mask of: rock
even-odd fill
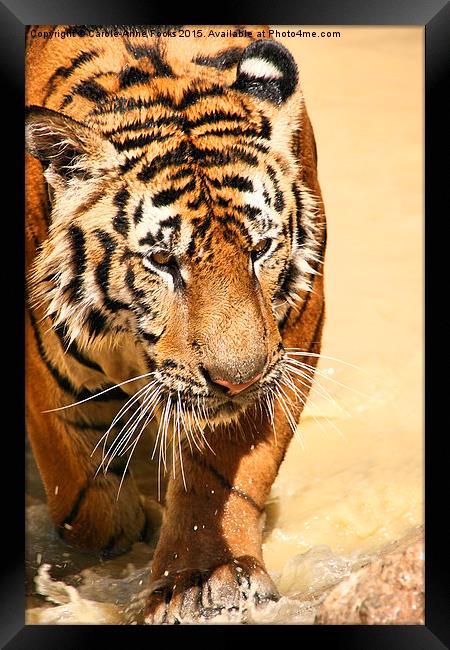
[[[355,572],[334,587],[319,606],[316,615],[315,624],[335,625],[340,624],[401,624],[424,624],[424,543],[422,530],[421,537],[411,542],[404,548],[399,547],[389,550],[379,558]]]

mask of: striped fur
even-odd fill
[[[222,39],[145,37],[36,39],[27,32],[27,213],[28,315],[27,392],[29,434],[46,489],[50,511],[62,537],[78,547],[120,552],[145,533],[146,519],[138,492],[121,458],[115,459],[106,475],[95,473],[102,461],[102,448],[94,445],[126,400],[149,383],[147,378],[115,386],[139,375],[151,375],[159,401],[153,414],[161,422],[173,401],[178,414],[171,436],[178,436],[179,453],[185,450],[183,471],[174,472],[169,481],[165,522],[153,565],[155,595],[149,604],[149,620],[176,615],[159,595],[162,575],[179,576],[188,567],[203,571],[213,580],[211,570],[241,556],[254,559],[244,565],[274,593],[263,568],[258,519],[293,432],[283,408],[277,403],[255,423],[250,408],[269,398],[283,373],[286,346],[318,353],[324,315],[322,266],[325,252],[325,218],[318,180],[315,143],[300,86],[296,64],[287,50],[275,42],[241,37]],[[209,537],[196,536],[194,552],[173,552],[198,516],[209,522]],[[217,388],[221,381],[242,386],[256,376],[255,385],[232,398]],[[199,426],[207,443],[189,451],[189,431]],[[302,402],[287,389],[295,420],[300,416]],[[81,400],[88,400],[68,410],[45,412]],[[237,512],[249,525],[236,527]],[[205,498],[208,482],[217,488]],[[274,445],[273,423],[278,437]]]

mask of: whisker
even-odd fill
[[[210,445],[204,433],[204,431],[198,418],[197,412],[193,403],[192,406],[193,424],[195,424],[200,434],[201,439],[209,449],[213,455],[216,455],[214,451]],[[197,407],[199,411],[201,410],[200,405],[200,397],[201,396],[197,395]],[[204,449],[201,449],[201,453],[203,453]],[[204,414],[205,423],[206,425],[206,419]]]
[[[280,384],[277,383],[277,387],[278,389],[277,393],[276,398],[282,409],[295,437],[297,437],[300,441],[304,449],[304,446],[302,438],[297,432],[297,428],[298,426],[293,417],[290,411],[288,406],[285,401],[284,397],[280,393],[280,389],[285,396],[285,393]]]
[[[154,386],[158,383],[157,380],[154,380],[148,384],[140,389],[132,396],[127,401],[121,408],[114,418],[111,424],[115,424],[117,420],[119,420],[125,411],[126,412],[130,408],[132,404],[136,402],[145,391],[150,387]]]
[[[372,396],[365,393],[359,390],[349,386],[332,377],[320,370],[315,370],[320,377],[338,385],[346,389],[347,390],[367,399],[372,399]],[[289,364],[294,365],[301,368],[305,368],[305,365],[298,361],[293,359],[289,359]]]
[[[308,402],[319,411],[316,404],[310,397],[306,398],[300,389],[296,386],[291,377],[287,376],[284,380],[288,380],[287,386],[291,388],[297,395],[298,399],[305,405]],[[343,439],[346,440],[345,436],[338,426],[324,414],[321,417],[325,419],[330,426],[332,426]],[[318,418],[311,412],[311,415],[318,426],[326,433],[326,427],[324,427]]]
[[[175,450],[174,439],[176,428],[176,419],[178,422],[178,415],[179,417],[178,409],[178,405],[174,403],[173,416],[173,424],[172,447],[172,466],[173,476],[175,479],[176,473]],[[177,398],[180,397],[178,393]]]
[[[182,409],[182,424],[186,434],[186,437],[190,446],[191,454],[193,453],[191,439],[197,449],[200,453],[203,453],[203,450],[198,441],[197,436],[195,432],[192,427],[194,423],[195,418],[194,413],[195,408],[193,402],[191,406],[192,417],[189,417],[184,408],[180,400],[180,405]],[[188,429],[186,426],[187,423]]]
[[[276,394],[272,388],[270,388],[270,395],[267,395],[267,403],[270,415],[271,423],[273,429],[274,437],[274,442],[275,446],[278,446],[276,428],[275,421],[274,406],[274,402],[276,398]]]
[[[321,353],[316,353],[303,350],[299,348],[285,348],[285,352],[289,355],[301,356],[310,357],[315,357],[320,359],[324,359],[333,361],[338,362],[353,368],[368,374],[372,374],[366,369],[336,357],[325,355]]]
[[[286,364],[286,370],[290,373],[292,373],[298,377],[302,377],[311,383],[307,383],[301,380],[303,379],[298,379],[302,385],[309,388],[320,396],[326,399],[342,410],[347,416],[351,417],[349,412],[340,404],[336,401],[329,391],[319,383],[318,379],[312,375],[309,375],[301,371],[296,368],[292,368],[288,361]]]
[[[167,466],[166,462],[167,456],[166,454],[167,450],[167,431],[169,424],[172,407],[172,398],[169,393],[161,418],[159,431],[161,431],[161,436],[159,444],[158,467],[158,501],[161,497],[161,467],[164,466],[164,475],[167,473]]]
[[[137,437],[129,454],[129,456],[125,466],[119,486],[117,495],[116,500],[120,499],[119,498],[120,492],[130,461],[132,456],[141,436],[142,432],[137,436]]]
[[[138,380],[155,374],[154,372],[150,372],[119,383],[114,385],[95,394],[89,397],[74,403],[64,406],[47,410],[41,412],[46,413],[54,412],[77,406],[91,400],[112,390],[116,388]]]
[[[161,454],[162,438],[163,418],[163,414],[166,410],[169,399],[168,395],[165,405],[162,410],[161,416],[159,422],[158,430],[151,458],[153,460],[155,454],[158,447],[158,442],[159,442],[158,465],[158,478],[157,482],[158,488],[158,501],[160,501],[161,495]]]
[[[154,388],[152,393],[152,386],[149,386],[147,392],[151,392],[151,396],[146,394],[143,401],[138,408],[130,417],[117,435],[107,452],[105,454],[106,444],[106,439],[105,439],[102,463],[101,464],[104,468],[105,474],[114,457],[118,455],[120,451],[128,441],[142,419],[145,415],[148,402],[152,401],[159,388]],[[109,455],[110,459],[105,467],[105,462]]]
[[[106,431],[100,438],[97,442],[93,449],[91,453],[91,458],[103,440],[104,443],[103,446],[103,455],[104,457],[108,437],[113,428],[120,419],[125,412],[129,410],[134,403],[139,400],[141,395],[145,392],[151,389],[155,382],[151,382],[148,385],[140,389],[131,397],[127,401],[116,415]],[[126,427],[129,421],[129,419],[122,429]]]
[[[152,418],[155,412],[155,410],[159,402],[159,394],[161,391],[160,387],[153,392],[153,394],[147,400],[153,403],[142,405],[142,412],[139,417],[138,421],[133,425],[132,431],[129,432],[126,437],[127,438],[126,442],[130,439],[131,435],[136,429],[140,421],[145,417],[145,421],[140,430],[138,435],[141,436],[141,435]],[[124,442],[119,449],[116,450],[114,456],[123,455],[127,452],[130,447],[132,443],[125,449],[122,452],[122,447],[127,443]]]
[[[183,483],[185,491],[187,492],[187,486],[185,476],[183,462],[182,453],[181,438],[180,429],[179,427],[177,428],[178,444],[179,455],[180,461],[180,465]]]
[[[172,400],[172,396],[169,394],[168,407],[167,411],[165,415],[164,422],[163,435],[162,440],[164,443],[163,448],[162,446],[163,454],[164,474],[168,473],[167,472],[167,455],[168,439],[168,435],[170,424],[170,420],[173,407]]]
[[[292,414],[287,405],[286,400],[290,401],[291,406],[293,406],[290,399],[282,387],[281,383],[277,380],[277,389],[278,387],[277,396],[279,398],[281,397],[280,392],[283,393],[282,401],[284,406],[286,407],[286,410],[282,407],[294,434],[296,430],[298,425],[298,424],[295,420]],[[279,402],[281,406],[281,402],[279,401]]]

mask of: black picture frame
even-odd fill
[[[12,241],[3,250],[18,251],[3,269],[3,322],[4,360],[9,349],[14,362],[3,365],[9,386],[4,391],[3,435],[6,445],[3,449],[3,475],[10,469],[10,477],[3,491],[2,559],[0,609],[0,644],[9,650],[94,647],[99,642],[103,647],[109,642],[134,644],[137,640],[154,643],[155,635],[183,641],[194,631],[197,644],[204,635],[215,634],[217,626],[167,626],[163,628],[134,626],[25,626],[24,500],[23,353],[23,242],[23,150],[20,144],[23,136],[24,76],[24,32],[26,24],[165,24],[170,23],[215,24],[365,25],[422,25],[425,29],[426,57],[425,198],[426,272],[426,328],[431,356],[441,354],[439,343],[448,340],[441,311],[442,298],[446,296],[439,288],[439,278],[445,277],[445,251],[438,224],[445,220],[443,193],[448,183],[444,157],[444,136],[448,129],[448,107],[444,95],[448,81],[448,66],[450,11],[446,0],[386,0],[370,1],[346,0],[336,3],[326,0],[306,0],[297,6],[291,1],[251,4],[228,2],[222,16],[211,16],[211,9],[195,7],[158,8],[132,0],[123,3],[100,0],[81,0],[72,4],[67,0],[4,0],[0,5],[0,58],[3,119],[2,139],[4,159],[2,196],[3,242]],[[295,643],[329,643],[325,647],[365,650],[378,649],[437,650],[450,647],[449,616],[449,592],[444,570],[449,557],[443,525],[448,507],[446,503],[448,462],[442,447],[446,434],[445,418],[440,419],[437,406],[446,404],[442,382],[433,381],[432,362],[427,359],[426,374],[427,423],[425,442],[426,472],[426,617],[424,626],[297,626]],[[255,632],[255,626],[238,626],[239,640]],[[219,626],[223,638],[233,633],[234,626]],[[287,626],[270,626],[277,635],[283,635]]]

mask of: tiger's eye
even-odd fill
[[[151,254],[149,259],[157,265],[162,266],[166,266],[171,265],[174,261],[174,256],[170,253],[166,251],[159,251]]]
[[[255,260],[261,257],[269,248],[271,244],[272,239],[261,239],[253,248],[252,252],[252,256],[254,260]]]

